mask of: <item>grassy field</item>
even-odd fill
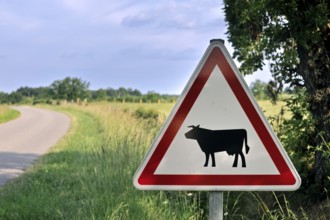
[[[19,117],[20,113],[17,111],[8,107],[9,106],[0,105],[0,124],[14,119],[18,117]]]
[[[86,106],[73,105],[51,106],[46,107],[63,112],[71,116],[73,123],[69,132],[49,153],[41,158],[29,169],[22,175],[0,189],[0,219],[138,219],[207,219],[207,192],[182,192],[140,191],[135,189],[132,184],[132,178],[142,159],[173,105],[174,104],[93,103]],[[262,218],[261,209],[267,207],[255,194],[237,192],[233,193],[227,192],[225,196],[225,219],[246,219],[251,218],[258,219]],[[263,109],[267,115],[277,114],[283,106],[273,106],[263,101]],[[276,216],[283,217],[290,213],[284,206],[276,212],[272,211]],[[280,219],[297,219],[293,213],[291,217]],[[270,214],[263,219],[269,219]]]

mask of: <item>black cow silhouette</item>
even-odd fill
[[[193,139],[197,141],[202,151],[205,153],[206,159],[204,166],[207,167],[208,165],[209,157],[211,154],[212,160],[212,167],[215,167],[215,160],[214,153],[219,152],[226,151],[230,155],[235,155],[234,164],[233,162],[233,167],[237,167],[238,155],[240,155],[242,163],[242,167],[246,167],[245,157],[242,151],[244,142],[245,139],[245,146],[246,154],[248,154],[250,148],[247,143],[247,131],[244,129],[219,130],[211,130],[203,128],[200,128],[200,125],[194,126],[187,126],[192,129],[185,134],[186,139]]]

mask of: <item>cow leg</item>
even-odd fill
[[[244,154],[241,152],[239,154],[241,158],[242,162],[242,167],[246,167],[246,163]]]
[[[205,152],[206,161],[205,162],[204,167],[207,167],[208,166],[209,156],[210,154]]]
[[[233,165],[233,167],[237,167],[238,158],[238,154],[236,153],[235,152],[235,157]]]
[[[212,167],[213,167],[217,166],[215,164],[215,157],[214,153],[211,153],[212,161]]]

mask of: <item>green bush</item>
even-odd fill
[[[280,140],[290,157],[302,179],[302,184],[300,191],[305,193],[308,198],[313,200],[324,199],[327,193],[325,189],[330,188],[330,178],[327,182],[322,195],[319,192],[320,190],[318,185],[311,184],[311,175],[314,162],[315,152],[322,149],[319,147],[314,145],[316,136],[321,135],[321,133],[315,129],[315,123],[309,110],[309,106],[306,100],[306,95],[304,90],[300,90],[285,100],[286,104],[286,108],[282,110],[278,116],[273,116],[269,119]],[[325,169],[328,174],[330,171],[330,164],[327,160]],[[289,111],[291,117],[284,117],[285,111]],[[330,149],[323,153],[326,155],[330,155]]]
[[[153,109],[146,109],[142,107],[140,107],[136,110],[135,110],[134,114],[137,118],[146,119],[152,119],[157,120],[159,116],[159,114],[157,110]]]

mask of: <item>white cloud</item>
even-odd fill
[[[223,37],[224,39],[225,27],[221,12],[221,6],[218,1],[211,0],[202,2],[194,0],[188,1],[154,1],[147,4],[143,1],[130,6],[130,10],[122,11],[118,12],[122,18],[121,22],[122,26],[121,30],[131,35],[123,38],[129,42],[147,44],[154,49],[171,51],[175,54],[191,48],[204,48],[208,43],[209,39]]]
[[[220,7],[218,7],[219,11],[214,11],[214,8],[206,7],[201,4],[195,4],[194,1],[185,1],[181,2],[175,1],[168,1],[156,4],[144,5],[140,10],[138,9],[126,15],[123,19],[123,25],[128,27],[145,26],[149,26],[150,28],[171,29],[185,29],[200,28],[206,25],[211,21],[218,20],[220,24]]]

